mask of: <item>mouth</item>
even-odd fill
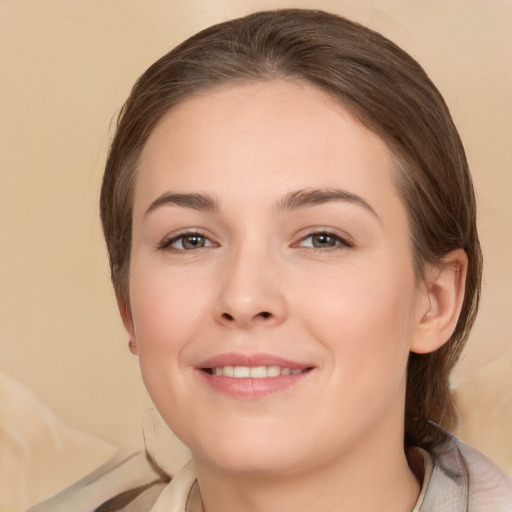
[[[211,389],[222,394],[241,399],[256,399],[273,393],[291,388],[304,381],[308,375],[313,374],[316,366],[301,363],[266,354],[245,355],[229,353],[217,356],[203,362],[195,368]]]
[[[257,379],[274,378],[282,376],[297,375],[311,371],[313,367],[296,368],[282,367],[278,365],[262,366],[235,366],[228,365],[224,366],[220,366],[203,368],[200,369],[210,375],[226,377],[237,379],[248,379],[246,378]]]

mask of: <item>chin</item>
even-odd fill
[[[306,465],[305,461],[309,459],[305,442],[299,442],[292,434],[265,429],[258,431],[248,429],[235,431],[219,428],[217,435],[211,430],[200,439],[184,439],[198,464],[203,463],[220,471],[254,476],[260,474],[267,477],[298,471]]]
[[[253,449],[242,451],[237,449],[215,450],[205,454],[206,460],[203,461],[211,466],[215,466],[219,470],[228,473],[233,473],[240,477],[241,475],[252,476],[260,476],[271,477],[278,474],[284,474],[297,469],[297,457],[291,457],[291,454],[285,453],[281,450],[276,450],[275,447],[267,447],[263,450]],[[197,462],[202,457],[194,455]]]

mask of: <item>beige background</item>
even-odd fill
[[[108,279],[107,261],[97,215],[98,191],[113,119],[135,79],[151,62],[192,33],[215,22],[265,8],[289,6],[322,8],[336,12],[383,32],[419,60],[443,92],[463,137],[474,176],[479,199],[481,236],[486,258],[484,296],[480,315],[456,380],[462,382],[495,358],[512,349],[512,202],[510,198],[512,190],[512,1],[487,0],[359,1],[198,0],[134,1],[110,0],[0,1],[0,370],[31,388],[66,422],[118,445],[139,437],[141,411],[148,407],[135,360],[129,355]]]

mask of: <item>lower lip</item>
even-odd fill
[[[213,375],[202,370],[198,370],[201,375],[213,389],[226,395],[238,398],[258,398],[290,388],[296,385],[309,375],[313,371],[311,370],[294,375],[283,375],[275,377],[259,378],[236,378]]]

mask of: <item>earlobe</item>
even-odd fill
[[[465,284],[468,262],[466,253],[460,248],[447,254],[443,259],[441,266],[430,268],[426,277],[426,311],[419,312],[419,319],[415,333],[411,342],[411,351],[417,353],[427,353],[435,351],[448,341],[456,326],[464,300]]]
[[[136,338],[135,335],[133,319],[130,306],[122,293],[116,290],[116,298],[119,310],[122,320],[124,326],[129,338],[128,345],[129,349],[132,354],[136,355],[138,354]]]

